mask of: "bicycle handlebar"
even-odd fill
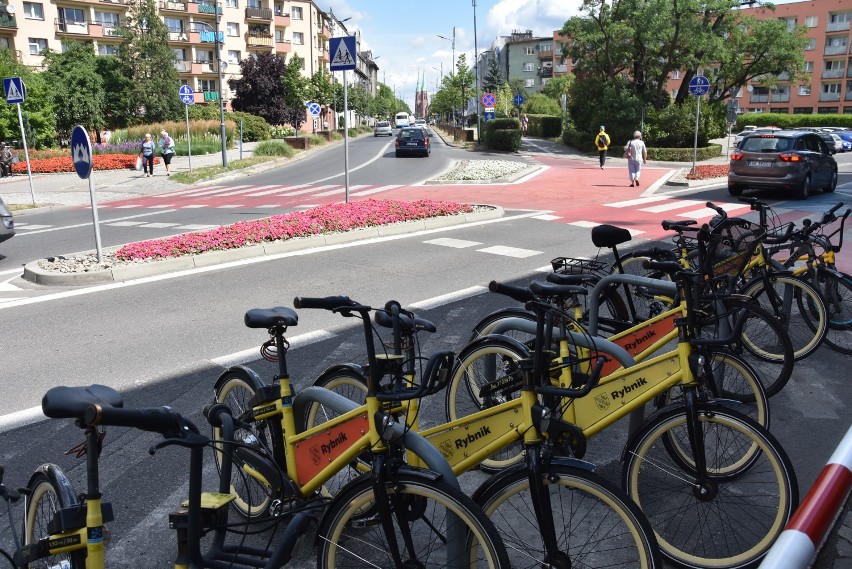
[[[536,296],[527,288],[511,286],[495,281],[491,281],[489,284],[489,291],[508,296],[520,302],[528,302],[537,300]]]
[[[197,428],[190,422],[177,413],[166,407],[158,407],[134,409],[129,409],[93,404],[87,408],[84,417],[85,424],[92,426],[119,426],[136,428],[145,431],[158,433],[167,436],[178,436],[186,432],[198,432]]]
[[[329,296],[327,297],[296,297],[293,302],[295,308],[300,309],[323,309],[333,311],[343,308],[352,308],[363,306],[352,300],[347,296]]]
[[[649,259],[643,262],[643,268],[650,270],[657,270],[662,271],[668,274],[673,274],[685,269],[678,261],[657,261]]]

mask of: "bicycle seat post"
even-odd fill
[[[286,327],[279,325],[274,328],[274,332],[277,355],[278,365],[279,370],[277,379],[289,378],[286,359],[286,353],[289,345],[284,335]]]

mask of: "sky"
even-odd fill
[[[476,0],[476,38],[474,38],[474,15],[473,0],[314,0],[322,10],[331,9],[338,20],[352,18],[344,23],[350,33],[360,29],[362,50],[371,50],[375,61],[379,67],[378,80],[396,91],[398,97],[407,102],[413,111],[417,78],[425,73],[425,89],[431,94],[441,73],[448,74],[453,58],[452,41],[441,39],[438,35],[452,39],[455,25],[455,56],[466,52],[468,65],[473,61],[474,39],[480,53],[489,47],[498,36],[508,35],[514,30],[532,30],[535,36],[552,37],[553,31],[560,29],[568,18],[577,14],[582,0]]]

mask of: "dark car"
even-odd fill
[[[14,224],[12,213],[8,210],[3,201],[0,197],[0,242],[2,242],[9,239],[15,235]]]
[[[796,130],[781,130],[770,133],[747,136],[731,154],[728,178],[728,190],[731,195],[739,197],[746,188],[763,189],[776,189],[793,191],[798,198],[805,199],[817,188],[829,193],[835,190],[838,180],[837,165],[833,155],[835,151],[827,146],[818,133]]]
[[[427,157],[430,155],[431,150],[428,136],[423,128],[417,127],[401,128],[397,136],[395,144],[397,157],[407,154],[421,155]]]

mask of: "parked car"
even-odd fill
[[[405,154],[410,154],[421,155],[428,157],[431,151],[429,139],[424,129],[419,127],[401,128],[394,144],[396,148],[395,153],[397,158]]]
[[[836,134],[840,137],[848,151],[848,150],[852,150],[852,130],[840,130],[833,133]]]
[[[380,121],[376,123],[374,130],[374,137],[387,135],[393,137],[393,129],[388,121]]]
[[[825,143],[830,149],[834,149],[835,152],[840,152],[842,148],[842,142],[840,142],[840,138],[836,135],[827,131],[821,131],[816,133]]]
[[[753,128],[745,127],[749,130],[744,130],[735,136],[735,146],[739,146],[743,139],[747,136],[764,134],[771,133],[775,131],[780,130],[778,127],[769,127]]]
[[[0,242],[6,241],[15,235],[13,215],[3,202],[2,198],[0,198]]]
[[[763,189],[777,189],[791,191],[800,199],[806,199],[816,188],[828,192],[834,192],[838,178],[834,147],[828,147],[819,134],[797,130],[780,130],[775,132],[747,136],[731,154],[728,178],[728,190],[731,195],[739,197],[746,188]]]

